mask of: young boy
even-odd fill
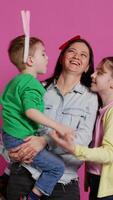
[[[44,108],[43,95],[44,97],[45,90],[41,84],[36,78],[37,74],[41,74],[45,73],[47,69],[48,59],[45,50],[44,43],[40,39],[32,37],[30,39],[29,50],[29,54],[26,63],[23,62],[23,58],[24,44],[25,36],[20,36],[11,41],[8,49],[9,57],[12,63],[17,67],[20,72],[20,74],[15,77],[8,83],[2,96],[2,102],[3,110],[2,108],[3,124],[3,140],[5,146],[8,150],[19,145],[23,143],[25,138],[32,135],[36,135],[37,131],[41,124],[56,130],[56,131],[61,133],[63,135],[68,134],[72,134],[72,129],[69,128],[47,117],[43,114]],[[57,158],[46,150],[43,150],[33,159],[32,166],[41,170],[41,174],[39,178],[36,182],[32,192],[28,195],[28,199],[31,200],[39,199],[42,194],[50,195],[55,185],[60,178],[63,174],[64,170],[64,165],[61,160]]]

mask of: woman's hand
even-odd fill
[[[44,149],[47,143],[46,142],[44,138],[42,137],[44,136],[31,136],[27,138],[23,141],[26,143],[22,143],[24,144],[17,146],[19,147],[13,148],[13,149],[9,151],[9,156],[13,159],[17,161],[19,161],[27,163],[31,163],[33,158],[34,158],[36,154],[37,154],[42,150]]]
[[[68,136],[70,135],[68,134],[63,137],[60,136],[59,133],[58,133],[55,131],[54,131],[49,134],[52,139],[59,145],[65,149],[70,153],[75,155],[75,144],[74,143],[75,137],[72,135]]]

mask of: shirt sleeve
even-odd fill
[[[104,119],[104,135],[103,139],[102,144],[100,147],[90,148],[84,146],[78,145],[76,145],[75,150],[75,155],[78,159],[86,161],[89,161],[101,163],[112,163],[113,161],[113,108],[112,108],[105,114]]]
[[[35,108],[33,109],[39,109],[39,111],[42,104],[42,98],[43,98],[40,92],[41,91],[39,91],[35,89],[29,88],[25,90],[22,95],[21,98],[23,104],[23,108],[24,112],[29,109]]]

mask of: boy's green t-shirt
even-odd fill
[[[35,122],[34,122],[28,118],[25,114],[25,111],[33,108],[38,110],[42,112],[44,111],[44,103],[43,98],[45,91],[45,90],[41,83],[31,75],[29,74],[19,74],[21,75],[17,75],[14,79],[12,79],[6,87],[4,92],[1,98],[1,102],[3,109],[2,108],[3,124],[3,130],[9,134],[17,138],[23,139],[31,135],[35,135],[39,126],[40,125]]]

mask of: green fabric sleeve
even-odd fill
[[[40,110],[42,103],[42,97],[39,91],[37,90],[35,90],[31,88],[32,89],[27,90],[22,94],[21,98],[23,105],[23,109],[24,113],[26,110],[34,108],[35,109],[39,109]]]

